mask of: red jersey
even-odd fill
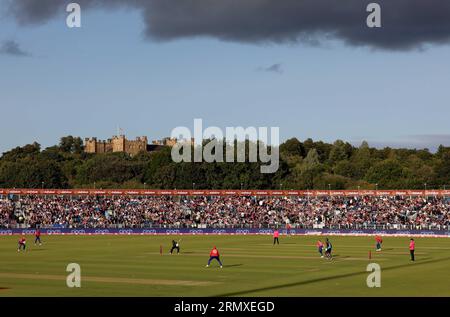
[[[411,242],[410,240],[409,249],[410,250],[412,251],[415,250],[415,241],[412,240]]]
[[[278,238],[279,236],[279,232],[277,229],[275,232],[274,230],[273,236],[274,238]]]
[[[219,255],[219,254],[218,250],[215,248],[211,250],[210,255],[212,257],[218,257]]]
[[[35,232],[35,236],[38,237],[40,237],[41,233],[39,229],[38,228]]]
[[[382,238],[379,236],[377,236],[376,239],[377,242],[382,243]]]
[[[323,243],[320,241],[318,241],[316,245],[317,245],[318,248],[323,248]]]
[[[19,238],[19,244],[25,244],[26,240],[25,238],[21,238],[20,240]]]

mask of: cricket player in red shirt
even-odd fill
[[[41,245],[41,240],[40,238],[41,234],[40,229],[37,228],[35,231],[35,243],[36,245],[39,241],[39,245]]]
[[[273,245],[275,245],[275,243],[279,244],[279,231],[277,230],[275,230],[273,234]]]
[[[216,247],[215,245],[214,247],[210,253],[210,257],[206,266],[207,267],[209,267],[210,264],[213,259],[217,260],[219,262],[220,266],[221,269],[222,267],[222,262],[220,261],[220,257],[219,252]]]
[[[324,257],[323,253],[323,249],[324,245],[322,241],[318,240],[317,244],[316,245],[318,249],[319,254],[320,253],[322,259]]]
[[[381,251],[381,245],[383,241],[382,240],[381,236],[376,236],[376,251]]]
[[[18,250],[17,250],[19,253],[22,248],[25,252],[26,246],[26,240],[25,236],[23,236],[19,239],[18,244]]]
[[[415,261],[414,250],[415,252],[415,242],[413,238],[411,238],[410,241],[409,248],[411,257],[411,261]]]

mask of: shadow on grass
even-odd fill
[[[243,266],[243,264],[235,264],[225,265],[224,263],[223,267],[225,268],[236,267]]]
[[[311,284],[319,282],[332,280],[336,279],[350,277],[369,273],[366,271],[359,271],[357,272],[349,273],[331,276],[319,278],[303,281],[291,283],[282,284],[273,286],[258,288],[247,290],[241,291],[222,294],[213,296],[214,297],[220,297],[239,296],[244,295],[250,293],[254,293],[258,292],[275,290],[283,288]],[[415,266],[446,261],[450,260],[450,257],[427,261],[421,260],[417,260],[414,262],[410,261],[406,264],[398,265],[384,268],[381,270],[386,271],[406,267],[414,265]]]

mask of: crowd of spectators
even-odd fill
[[[295,196],[283,197],[225,196],[191,196],[111,197],[25,196],[19,197],[0,197],[0,228],[32,228],[38,226],[42,228],[56,227],[65,228],[109,228],[176,227],[203,228],[207,227],[224,228],[240,227],[245,228],[283,227],[289,224],[293,228],[356,228],[429,229],[448,230],[450,222],[450,198],[440,197],[376,197],[372,196],[354,197],[334,197],[324,196],[311,198]]]

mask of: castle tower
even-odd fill
[[[96,153],[97,151],[96,142],[97,144],[97,139],[95,138],[85,138],[85,152],[88,153]]]
[[[112,145],[112,152],[125,152],[126,147],[125,146],[126,140],[124,135],[120,135],[118,136],[114,136],[111,141]]]

